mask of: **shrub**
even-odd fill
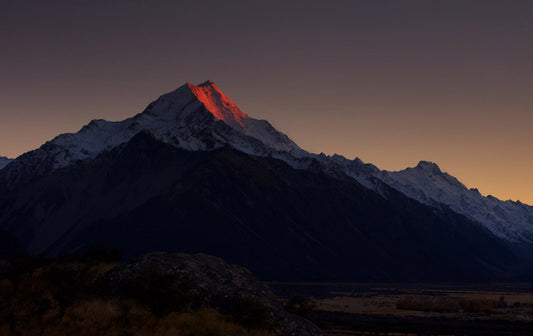
[[[228,298],[220,299],[218,305],[222,313],[225,314],[231,315],[236,323],[249,328],[260,328],[266,326],[271,312],[269,307],[259,300],[253,297],[235,296],[234,297]]]
[[[287,311],[294,314],[299,315],[306,318],[309,318],[316,306],[310,299],[304,296],[300,295],[296,295],[287,301],[284,306]]]
[[[508,306],[504,296],[501,296],[499,299],[499,300],[497,304],[497,308],[507,308],[507,306]]]
[[[45,265],[49,264],[49,259],[46,258],[40,255],[34,256],[24,256],[13,259],[9,261],[1,277],[13,281],[14,283],[18,283],[23,275],[27,275],[32,273],[36,269]]]
[[[215,310],[208,308],[204,308],[194,312],[184,313],[171,313],[158,322],[155,329],[155,333],[159,335],[173,335],[196,336],[224,336],[228,335],[239,336],[265,336],[271,334],[265,330],[255,329],[248,329],[234,323],[229,319]]]

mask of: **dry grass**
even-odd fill
[[[371,287],[364,291],[349,291],[344,295],[336,291],[332,297],[315,300],[317,310],[336,311],[358,314],[379,315],[388,315],[400,317],[414,316],[423,317],[453,317],[470,318],[533,321],[533,293],[520,284],[514,289],[509,285],[476,289],[476,286],[470,286],[464,285],[459,288],[440,287],[435,285],[422,285],[418,288],[412,285],[393,287]],[[500,302],[502,296],[505,303]]]
[[[144,305],[134,298],[105,296],[95,289],[94,283],[98,276],[113,268],[115,263],[82,262],[78,261],[58,264],[48,264],[23,270],[11,275],[9,279],[0,279],[0,335],[78,335],[82,336],[97,335],[123,336],[128,335],[196,335],[200,336],[237,335],[265,336],[270,334],[267,330],[250,329],[236,323],[231,316],[222,314],[213,309],[203,308],[196,311],[155,314],[148,305]]]
[[[435,297],[429,296],[406,296],[399,299],[397,303],[397,309],[413,310],[429,312],[449,312],[488,313],[494,312],[497,308],[506,308],[507,304],[503,296],[498,300],[484,298],[480,299],[455,297],[449,296],[439,296]]]
[[[264,336],[271,334],[264,330],[255,330],[247,329],[232,322],[230,318],[222,315],[215,310],[211,309],[203,309],[192,313],[171,313],[164,318],[158,321],[154,332],[159,335],[233,335],[238,336],[243,335]]]

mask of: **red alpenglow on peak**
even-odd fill
[[[197,98],[217,120],[222,120],[229,125],[235,128],[246,129],[243,121],[249,117],[242,111],[223,93],[218,88],[214,83],[209,80],[197,86],[190,83],[186,83],[192,92]]]

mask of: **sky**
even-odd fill
[[[533,0],[364,1],[114,1],[0,1],[0,155],[14,157],[36,148],[60,133],[75,132],[92,119],[121,120],[140,112],[160,95],[189,82],[195,84],[211,80],[244,111],[251,117],[268,120],[303,148],[314,153],[338,154],[372,163],[382,169],[399,170],[415,165],[421,160],[432,161],[470,187],[477,187],[482,194],[533,204]]]

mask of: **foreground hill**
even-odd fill
[[[27,258],[11,262],[5,271],[0,273],[0,335],[11,335],[187,335],[208,336],[227,335],[288,336],[292,335],[321,336],[320,330],[307,320],[287,313],[267,286],[257,281],[249,271],[241,267],[229,264],[218,258],[206,255],[169,254],[160,252],[147,254],[119,266],[112,257],[118,255],[113,251],[92,247],[82,255],[64,256],[58,259]]]

